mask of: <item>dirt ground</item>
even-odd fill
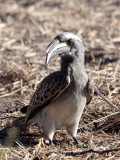
[[[14,120],[23,115],[19,111],[21,107],[29,103],[31,97],[42,79],[51,72],[59,69],[59,58],[52,60],[47,71],[44,66],[46,53],[45,52],[47,46],[56,35],[62,32],[67,31],[75,33],[83,40],[86,50],[85,56],[86,60],[85,63],[86,69],[90,77],[98,88],[109,100],[111,102],[120,108],[120,4],[119,0],[69,0],[28,0],[0,0],[0,160],[38,160],[50,160],[54,159],[59,160],[69,159],[100,160],[109,160],[120,159],[120,112],[98,96],[94,96],[90,104],[86,106],[80,122],[77,137],[81,144],[85,145],[87,148],[77,148],[72,139],[64,130],[57,130],[54,139],[54,144],[50,146],[43,145],[43,135],[42,130],[35,124],[27,127],[25,131],[21,131],[18,137],[14,138],[14,134],[12,132],[8,132],[10,126]],[[10,140],[10,136],[15,140]]]

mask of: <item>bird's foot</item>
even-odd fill
[[[49,146],[53,144],[54,143],[50,140],[46,140],[48,139],[44,140],[44,143]]]
[[[78,149],[79,148],[87,148],[88,146],[83,145],[85,144],[80,144],[80,143],[76,137],[73,137],[74,142]]]

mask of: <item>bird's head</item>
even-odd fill
[[[82,42],[80,38],[76,35],[72,33],[68,32],[64,32],[56,36],[52,42],[48,45],[46,52],[47,56],[46,57],[46,64],[45,62],[46,69],[50,61],[54,56],[58,55],[62,57],[63,58],[67,57],[72,58],[76,58],[74,57],[79,58],[84,64],[84,47]]]

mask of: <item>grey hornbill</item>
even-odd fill
[[[26,113],[25,124],[29,124],[35,122],[41,127],[43,128],[44,136],[44,140],[46,144],[50,144],[52,142],[55,131],[60,128],[65,127],[68,133],[73,137],[74,141],[78,144],[78,141],[76,137],[78,127],[80,118],[83,112],[85,106],[91,99],[91,89],[89,86],[89,80],[84,65],[84,47],[82,42],[80,38],[76,35],[68,32],[64,32],[55,37],[55,38],[48,46],[46,53],[47,53],[46,60],[46,67],[47,67],[51,59],[57,55],[61,56],[61,67],[60,71],[53,72],[42,80],[34,94],[31,100],[29,105],[22,108],[20,112]]]

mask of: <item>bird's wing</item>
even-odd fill
[[[30,119],[40,110],[44,107],[46,106],[52,101],[56,98],[69,86],[70,82],[70,76],[67,75],[67,76],[60,72],[61,71],[56,71],[58,72],[55,72],[51,74],[42,80],[42,82],[41,82],[33,96],[27,109],[26,116],[26,121],[27,123],[28,119]]]
[[[92,97],[94,93],[94,88],[92,83],[93,82],[88,79],[87,86],[87,103],[85,104],[89,104],[92,99]]]

